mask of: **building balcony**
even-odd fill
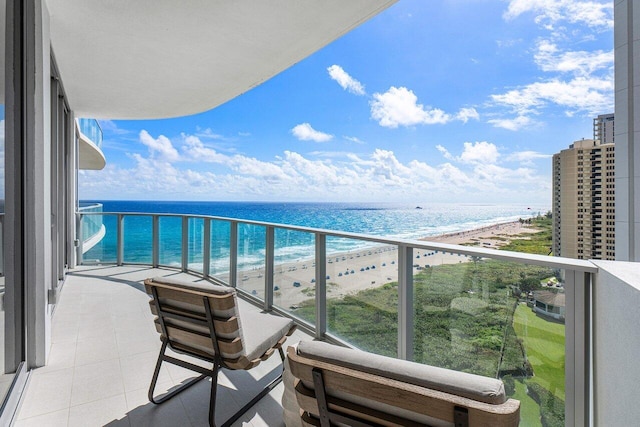
[[[611,327],[608,310],[640,300],[640,289],[629,293],[628,279],[640,277],[618,272],[609,277],[593,262],[411,240],[393,239],[276,224],[214,217],[100,212],[78,212],[80,225],[93,216],[101,216],[107,231],[101,242],[79,257],[83,264],[69,274],[53,317],[52,340],[47,366],[33,371],[16,425],[205,425],[207,419],[208,385],[195,386],[178,398],[156,407],[145,399],[160,344],[141,282],[146,278],[161,275],[196,281],[234,283],[245,308],[269,310],[294,319],[300,328],[287,344],[317,338],[386,355],[504,379],[509,395],[521,401],[522,425],[539,424],[541,419],[573,425],[587,425],[592,414],[616,410],[618,404],[589,398],[599,390],[590,386],[592,379],[599,379],[597,386],[610,392],[618,385],[609,383],[610,353],[629,345],[640,348],[637,336],[618,342],[614,336],[600,337],[601,331]],[[270,360],[259,372],[231,372],[221,377],[221,420],[245,403],[243,399],[268,381],[278,369],[278,360]],[[282,425],[281,384],[234,425]],[[528,305],[527,290],[533,288],[565,294],[564,323],[536,312]],[[165,390],[184,381],[189,373],[179,368],[160,373]],[[613,316],[631,316],[640,319],[635,310]],[[635,385],[622,381],[632,397]],[[605,298],[603,306],[591,305],[596,298]],[[621,267],[618,262],[605,268]]]

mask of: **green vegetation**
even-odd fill
[[[565,364],[565,328],[564,324],[546,320],[536,314],[524,304],[519,304],[514,314],[513,325],[518,336],[523,342],[528,359],[536,376],[527,381],[537,383],[559,398],[564,400],[565,394],[564,374]]]
[[[540,231],[536,233],[524,233],[520,235],[521,238],[514,239],[509,243],[499,249],[526,253],[547,255],[550,253],[552,246],[552,228],[553,224],[551,216],[549,214],[546,216],[539,216],[531,220],[530,223],[533,227],[540,229]]]
[[[493,377],[503,378],[508,394],[521,402],[522,426],[554,426],[564,424],[564,325],[538,317],[519,297],[529,291],[541,288],[541,283],[557,280],[557,272],[548,268],[473,257],[471,262],[435,266],[422,270],[414,276],[414,359],[418,362]],[[389,356],[397,356],[398,301],[398,284],[393,282],[376,288],[364,290],[352,295],[327,299],[327,319],[329,331],[362,349]],[[501,249],[547,255],[551,246],[551,216],[534,218],[529,222],[542,231],[522,235],[522,239],[515,239]],[[295,314],[311,321],[315,318],[314,300],[309,300],[300,304]]]

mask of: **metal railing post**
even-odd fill
[[[590,421],[591,401],[590,379],[591,375],[591,274],[569,270],[565,270],[565,292],[566,296],[565,327],[565,385],[566,389],[565,412],[565,426],[581,426],[588,425]]]
[[[205,278],[210,275],[210,267],[211,231],[211,218],[204,218],[203,241],[203,269],[202,273]]]
[[[237,271],[238,249],[238,223],[235,221],[230,221],[230,254],[229,277],[229,285],[233,287],[237,287]]]
[[[182,240],[181,247],[182,245],[181,258],[181,268],[184,273],[188,270],[188,258],[189,254],[188,247],[188,233],[189,229],[188,218],[187,216],[182,216]]]
[[[77,237],[76,244],[76,265],[83,265],[83,238],[84,240],[82,229],[82,213],[76,213],[76,233]]]
[[[117,265],[119,266],[123,265],[124,251],[124,214],[118,214],[117,217]]]
[[[159,265],[159,221],[160,217],[157,215],[153,215],[152,218],[152,264],[153,268],[157,268]]]
[[[414,308],[413,275],[413,248],[408,246],[398,245],[398,356],[400,359],[413,360],[414,340]]]
[[[274,262],[275,240],[275,231],[273,226],[266,226],[265,247],[265,291],[264,310],[268,311],[272,310],[274,293]]]
[[[316,338],[323,339],[327,331],[327,305],[326,258],[326,234],[315,233],[315,270],[316,288],[315,292],[316,314],[316,319],[315,332]]]

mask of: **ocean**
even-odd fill
[[[413,239],[473,229],[493,224],[512,221],[546,213],[549,208],[517,205],[445,204],[414,205],[386,203],[307,203],[140,201],[83,201],[83,203],[102,203],[104,212],[134,212],[205,215],[292,225],[389,237]],[[132,217],[125,217],[124,261],[134,263],[151,263],[151,217]],[[276,229],[276,262],[292,261],[313,256],[314,244],[313,234]],[[239,268],[249,269],[264,264],[264,227],[241,224],[239,228]],[[175,217],[162,217],[160,221],[160,264],[179,266],[181,261],[181,220]],[[229,223],[214,221],[212,225],[211,272],[221,272],[228,268],[229,244]],[[84,260],[97,262],[114,262],[116,258],[116,221],[114,216],[101,216],[107,233],[101,242],[85,254]],[[189,267],[202,270],[202,220],[192,219],[189,226]],[[348,239],[328,238],[327,245],[330,252],[339,252],[366,247],[369,243]]]

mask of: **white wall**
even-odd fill
[[[615,54],[615,138],[616,178],[615,182],[616,210],[616,259],[623,261],[640,261],[640,3],[629,0],[615,0],[614,40]]]
[[[591,261],[600,268],[593,291],[594,403],[595,426],[627,426],[638,425],[640,418],[640,405],[638,404],[640,372],[640,263],[604,261]]]

